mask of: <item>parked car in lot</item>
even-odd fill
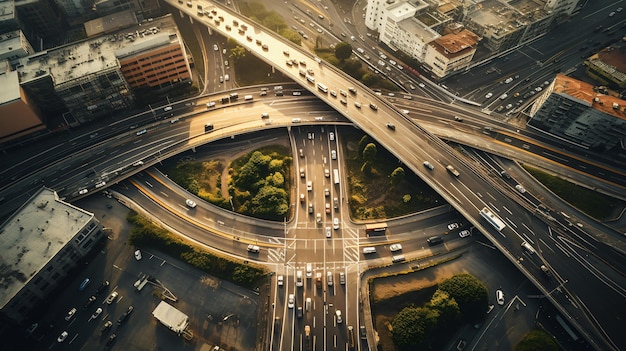
[[[102,292],[106,289],[107,289],[110,284],[108,281],[104,281],[97,289],[96,291],[96,295],[100,294]]]
[[[97,308],[94,313],[91,317],[91,319],[95,319],[99,317],[102,312],[102,308]]]
[[[58,342],[61,343],[65,341],[68,336],[68,332],[67,331],[63,331],[59,337],[57,339]]]
[[[118,296],[118,292],[114,291],[106,298],[105,302],[110,305],[110,303],[111,305],[114,301]]]
[[[134,253],[134,255],[137,261],[141,260],[142,259],[142,255],[140,250],[136,250]]]
[[[93,294],[87,301],[84,306],[85,310],[86,309],[92,305],[96,300],[97,299],[95,295],[94,297]]]
[[[501,289],[497,289],[499,290],[496,290],[496,298],[498,305],[504,305],[505,301],[505,297],[503,292]]]
[[[129,306],[126,312],[123,313],[120,317],[117,322],[118,325],[122,325],[128,318],[134,309],[133,306]]]
[[[448,230],[452,230],[457,229],[459,228],[459,224],[457,223],[452,223],[447,225],[448,229]]]
[[[469,230],[461,230],[463,231],[459,232],[459,236],[462,238],[466,237],[471,235]]]
[[[77,310],[76,308],[71,308],[73,309],[69,310],[65,318],[66,321],[70,321],[75,314]]]

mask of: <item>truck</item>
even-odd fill
[[[460,173],[451,165],[447,165],[446,167],[447,171],[456,177],[459,177],[460,175]]]
[[[169,329],[180,335],[186,329],[189,324],[188,316],[174,307],[170,305],[165,301],[161,301],[159,305],[155,309],[152,314],[158,321]]]

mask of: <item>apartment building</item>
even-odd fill
[[[19,85],[18,73],[15,71],[8,71],[0,74],[0,143],[9,140],[23,136],[37,131],[44,130],[46,127],[36,107],[30,100],[24,90]]]
[[[71,271],[94,247],[104,236],[102,226],[93,214],[61,200],[53,189],[41,188],[10,217],[0,227],[0,253],[1,273],[0,286],[2,293],[0,297],[0,313],[3,318],[17,324],[23,323],[34,308],[43,302],[46,298],[64,279]]]
[[[423,62],[431,68],[431,72],[438,78],[443,78],[457,71],[464,69],[468,67],[475,53],[479,40],[477,35],[468,30],[464,29],[456,33],[452,33],[445,35],[430,42],[427,46],[425,56]]]
[[[621,157],[626,157],[626,101],[607,94],[605,89],[601,89],[589,84],[564,75],[558,74],[552,84],[545,88],[543,94],[539,96],[531,108],[528,126],[583,148],[589,148],[599,152],[609,153]]]

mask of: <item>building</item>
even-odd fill
[[[107,16],[119,12],[128,10],[134,13],[140,20],[147,19],[151,17],[155,17],[161,13],[162,11],[158,0],[94,0],[93,9],[98,16]]]
[[[15,8],[19,17],[20,27],[32,43],[36,45],[39,40],[44,40],[43,47],[49,47],[56,44],[62,35],[66,27],[64,15],[52,0],[15,0]]]
[[[85,32],[88,38],[112,33],[132,26],[136,26],[139,22],[134,12],[129,10],[124,11],[100,17],[84,23]]]
[[[580,147],[621,157],[626,157],[626,101],[600,92],[605,90],[596,88],[590,84],[559,74],[537,99],[531,108],[528,126]]]
[[[425,57],[423,61],[430,67],[432,73],[438,78],[443,78],[457,71],[467,68],[471,62],[476,51],[479,39],[475,34],[464,29],[456,33],[450,33],[432,41],[427,46]]]
[[[602,84],[622,89],[626,89],[626,41],[622,41],[601,50],[584,61],[587,68],[586,73]]]
[[[0,142],[2,142],[20,137],[47,128],[39,116],[39,112],[30,100],[24,90],[20,87],[17,72],[13,71],[8,71],[0,75]]]
[[[177,35],[163,34],[159,36],[158,31],[154,26],[154,34],[148,39],[134,45],[126,46],[117,50],[115,54],[119,61],[123,75],[129,83],[132,88],[147,87],[162,87],[177,83],[191,80],[191,73],[181,38]]]
[[[41,188],[9,218],[0,228],[0,253],[0,274],[0,313],[4,319],[19,324],[25,321],[30,311],[39,304],[57,287],[72,270],[92,249],[104,235],[102,227],[93,214],[61,200],[53,189]]]
[[[169,85],[190,80],[191,74],[181,37],[171,15],[163,17],[103,36],[93,38],[48,50],[20,59],[16,69],[19,73],[21,85],[38,106],[44,106],[47,113],[63,113],[66,125],[88,122],[133,107],[135,99],[131,87],[147,86],[152,87]]]
[[[25,36],[21,30],[15,30],[0,34],[0,60],[6,60],[13,61],[21,57],[32,55],[35,51],[28,40]]]

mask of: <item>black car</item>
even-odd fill
[[[130,306],[126,312],[121,315],[117,322],[118,325],[122,325],[130,315],[131,314],[133,310],[133,306]]]
[[[107,289],[110,284],[108,281],[104,281],[97,289],[96,291],[96,295],[100,294],[102,292],[106,289]]]
[[[117,336],[115,335],[117,334],[111,334],[109,338],[107,339],[106,346],[108,346],[112,345],[115,341]]]
[[[88,300],[84,306],[84,309],[86,309],[90,307],[96,300],[96,296],[94,296],[92,295]]]

